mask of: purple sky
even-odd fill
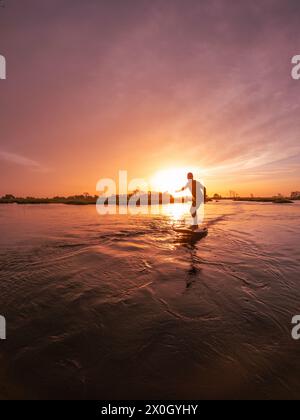
[[[71,194],[86,191],[94,193],[97,180],[102,177],[115,177],[119,169],[128,169],[130,177],[149,177],[156,171],[172,167],[199,167],[204,170],[210,191],[225,193],[232,189],[241,193],[272,194],[300,189],[300,82],[291,78],[291,58],[300,52],[300,1],[255,0],[250,2],[233,0],[36,0],[6,0],[6,8],[0,8],[0,54],[6,56],[8,79],[0,82],[0,194],[37,195]]]

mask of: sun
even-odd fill
[[[167,192],[171,194],[176,195],[176,191],[182,188],[187,182],[187,173],[192,172],[196,173],[196,171],[199,172],[199,169],[191,168],[171,168],[167,169],[161,170],[154,174],[152,178],[150,179],[150,183],[152,191]]]

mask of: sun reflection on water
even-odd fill
[[[189,217],[189,209],[191,204],[189,203],[176,203],[174,204],[170,204],[161,206],[161,213],[169,217],[172,224],[182,222]]]

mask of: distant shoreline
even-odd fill
[[[285,204],[293,204],[295,200],[293,200],[286,198],[281,198],[275,197],[277,198],[240,198],[234,199],[234,201],[243,202],[251,202],[266,203]]]
[[[21,205],[44,204],[59,204],[84,206],[85,205],[96,205],[97,203],[98,197],[87,197],[53,198],[6,198],[2,197],[4,198],[0,198],[0,204],[17,204]],[[221,198],[207,198],[206,202],[232,201],[239,202],[252,202],[263,203],[286,204],[293,204],[296,200],[292,200],[288,198],[280,197],[241,197],[233,198],[227,197]],[[163,201],[162,194],[160,194],[158,198],[157,202],[153,203],[149,200],[147,205],[162,205],[167,203]],[[186,203],[187,201],[175,199],[170,195],[170,200],[168,204],[177,204]],[[116,196],[116,205],[120,206],[122,205],[126,205],[126,203],[120,202],[120,198]],[[109,198],[103,198],[102,205],[109,205]],[[138,199],[137,205],[143,205]],[[127,201],[127,205],[129,204]]]

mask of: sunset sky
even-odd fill
[[[80,0],[7,0],[6,8],[0,8],[0,52],[7,60],[7,81],[0,80],[0,195],[7,193],[38,196],[69,195],[87,191],[94,195],[97,181],[101,178],[116,177],[119,170],[128,170],[130,178],[151,178],[158,171],[175,168],[199,168],[210,193],[228,194],[229,189],[242,194],[272,195],[300,189],[300,82],[291,78],[291,58],[300,52],[300,1],[262,0],[247,2],[232,0]]]

